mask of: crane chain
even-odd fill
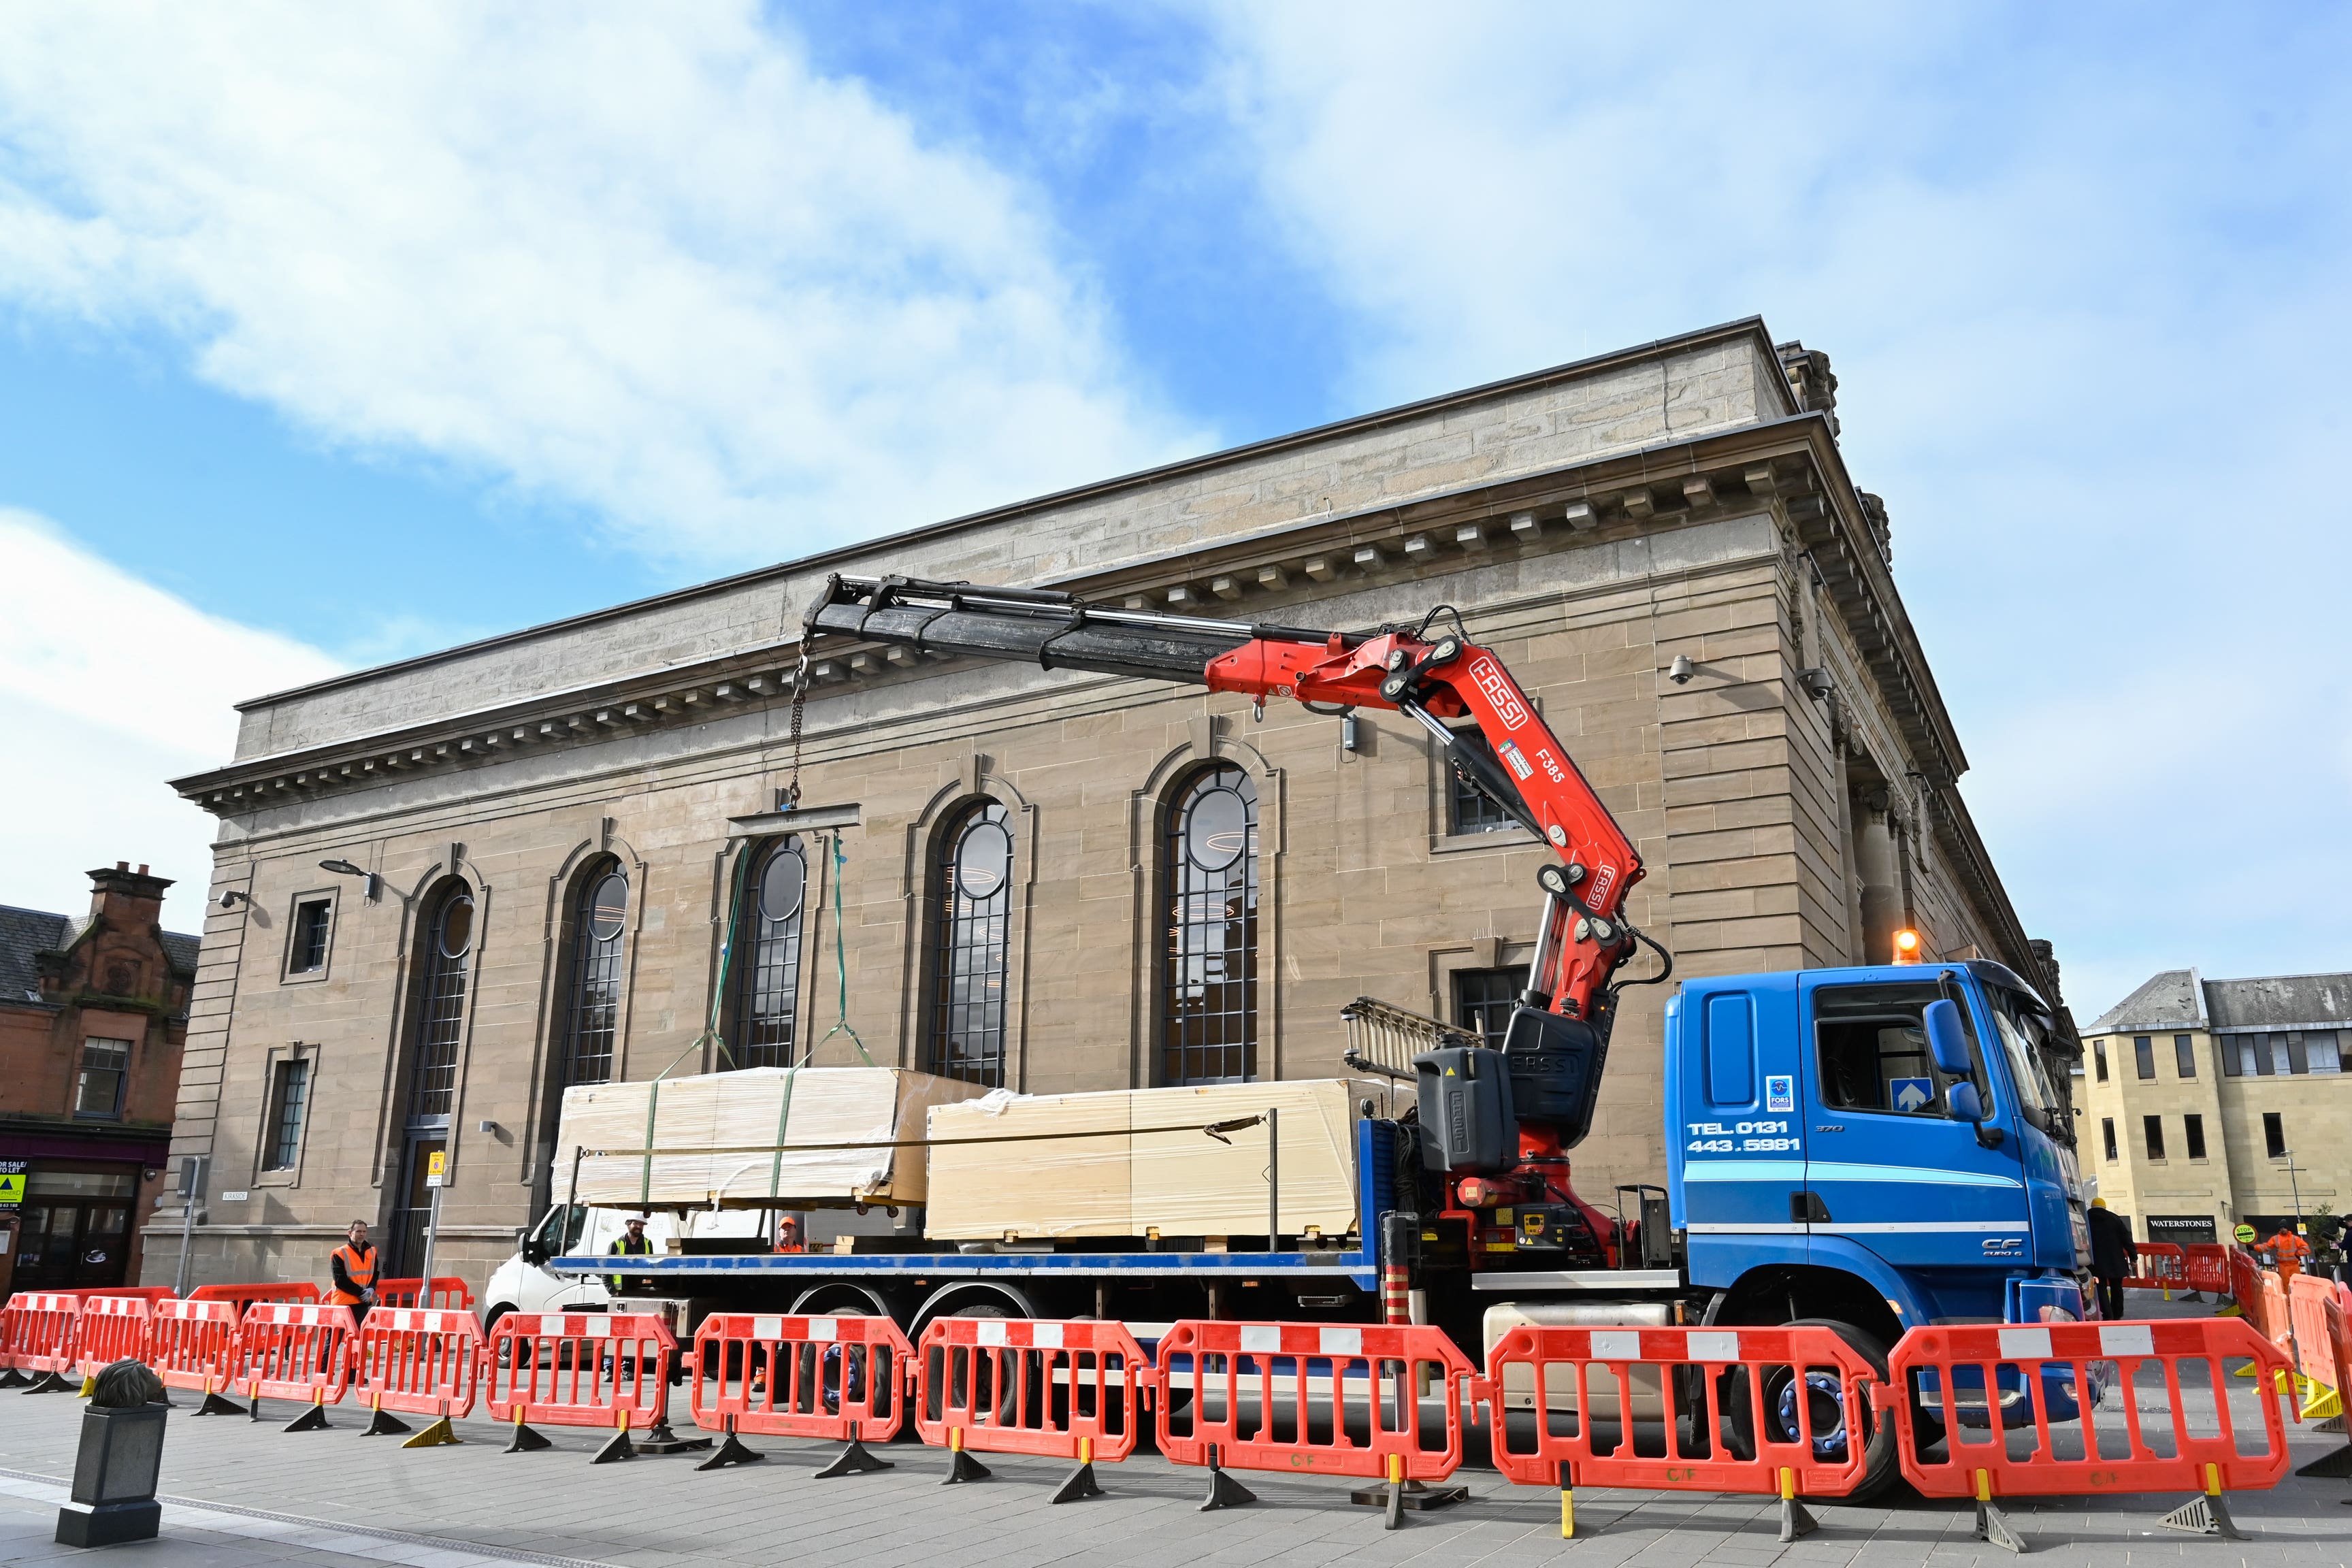
[[[782,801],[783,809],[796,809],[801,800],[802,792],[801,778],[804,733],[804,710],[810,679],[811,660],[804,642],[792,676],[793,692],[789,725],[789,743],[791,751],[790,773]]]

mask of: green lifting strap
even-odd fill
[[[649,1086],[647,1120],[646,1132],[646,1150],[641,1176],[641,1205],[650,1205],[650,1181],[652,1152],[656,1147],[656,1118],[660,1081],[657,1078]]]
[[[837,1033],[846,1032],[855,1045],[860,1058],[869,1068],[877,1065],[845,1015],[847,999],[842,888],[842,873],[846,858],[840,834],[835,833],[833,838],[834,879],[833,893],[838,988],[838,1022],[819,1042],[820,1046]],[[812,1048],[804,1061],[813,1058],[815,1047]]]
[[[774,1142],[776,1146],[772,1158],[769,1197],[772,1202],[779,1194],[782,1158],[792,1104],[794,1084],[799,1068],[797,1064],[788,1070],[783,1081],[782,1100]]]

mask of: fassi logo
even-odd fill
[[[1470,665],[1470,674],[1481,691],[1494,707],[1506,730],[1515,731],[1528,722],[1530,714],[1522,697],[1508,677],[1490,657],[1482,656]]]

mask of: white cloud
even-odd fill
[[[1657,9],[1223,5],[1213,12],[1234,60],[1226,86],[1294,250],[1360,323],[1345,402],[1362,405],[1433,393],[1752,313],[1833,356],[1848,454],[1860,481],[1890,501],[1898,576],[1976,768],[1967,787],[2028,929],[2056,941],[2075,1002],[2095,1013],[2159,966],[2242,973],[2352,965],[2343,831],[2352,699],[2336,635],[2352,562],[2352,520],[2335,470],[2346,431],[2339,367],[2352,357],[2352,217],[2339,151],[2352,126],[2341,22],[2315,14],[2261,30],[2219,14],[2180,13],[2152,29],[2118,14],[1863,7],[1830,14],[1706,5]]]
[[[165,780],[219,764],[234,749],[236,700],[324,677],[340,668],[330,657],[299,643],[206,615],[74,546],[41,518],[0,508],[0,581],[11,584],[9,613],[0,618],[0,724],[10,765],[0,769],[0,821],[7,824],[8,864],[0,902],[78,913],[88,904],[87,869],[121,860],[146,864],[180,883],[168,897],[166,921],[174,929],[198,931],[211,862],[212,819],[169,790]]]
[[[1056,256],[1057,237],[1031,193],[971,156],[929,145],[859,85],[816,77],[797,47],[741,1],[687,7],[415,6],[363,14],[299,5],[16,7],[0,19],[0,290],[32,309],[179,332],[210,381],[274,405],[331,440],[428,456],[601,512],[646,552],[688,563],[774,558],[1132,467],[1199,447],[1129,390],[1090,287]]]

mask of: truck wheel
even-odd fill
[[[1816,1453],[1824,1459],[1843,1460],[1852,1436],[1844,1430],[1844,1414],[1838,1379],[1822,1370],[1801,1375],[1801,1369],[1776,1366],[1763,1379],[1761,1405],[1770,1441],[1789,1443],[1799,1441],[1804,1429],[1798,1413],[1801,1400],[1809,1407]],[[1894,1484],[1899,1475],[1895,1431],[1866,1401],[1861,1411],[1864,1460],[1863,1477],[1846,1500],[1860,1502],[1877,1497]],[[1725,1414],[1727,1447],[1738,1459],[1752,1460],[1757,1451],[1745,1369],[1734,1368],[1722,1375],[1719,1397]],[[1847,1322],[1826,1319],[1799,1319],[1779,1327],[1828,1327],[1862,1356],[1882,1381],[1887,1378],[1888,1352],[1877,1337]]]

